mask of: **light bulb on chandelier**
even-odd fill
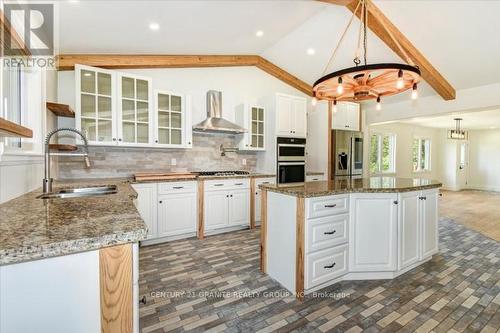
[[[401,70],[399,70],[398,75],[398,77],[396,85],[397,89],[402,89],[404,86],[403,71]]]
[[[414,101],[415,100],[419,97],[418,96],[417,83],[414,83],[412,89],[411,97]]]
[[[315,97],[313,97],[311,101],[311,105],[314,106],[318,105],[317,104],[317,98]]]
[[[339,77],[338,79],[338,83],[339,85],[337,87],[337,92],[338,94],[342,94],[344,90],[343,87],[342,81],[342,77]]]
[[[382,109],[380,96],[378,97],[377,98],[376,110],[379,111]]]

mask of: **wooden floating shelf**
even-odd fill
[[[75,118],[75,113],[71,108],[69,105],[56,103],[51,102],[47,102],[46,105],[47,109],[48,109],[56,115],[58,116],[71,118]]]
[[[0,118],[0,136],[3,137],[11,137],[32,138],[33,136],[33,131],[30,129],[2,118]]]
[[[67,151],[75,151],[79,148],[75,145],[65,144],[49,144],[49,148],[50,150]]]

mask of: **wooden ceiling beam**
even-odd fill
[[[389,34],[384,27],[385,26],[391,33],[412,60],[420,69],[422,78],[445,100],[452,100],[456,98],[456,92],[453,87],[409,40],[404,35],[382,12],[382,11],[370,1],[368,20],[368,26],[387,46],[399,56],[406,61],[404,56]],[[345,6],[353,13],[358,1],[353,1]],[[361,11],[358,10],[357,15],[359,17]]]
[[[213,67],[254,66],[262,70],[289,85],[312,97],[312,86],[289,73],[258,55],[112,55],[90,54],[70,54],[57,56],[57,64],[58,70],[73,70],[76,63],[79,64],[110,69],[129,69],[152,68],[180,68]]]

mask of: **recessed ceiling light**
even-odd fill
[[[315,53],[315,49],[311,48],[308,48],[306,52],[307,52],[308,55],[314,55]]]
[[[149,26],[150,29],[154,31],[159,30],[160,27],[158,23],[150,23]]]
[[[257,30],[259,31],[256,31],[256,36],[258,37],[262,37],[264,34],[265,33],[261,30]]]

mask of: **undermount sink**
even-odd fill
[[[80,197],[95,196],[113,194],[117,193],[117,189],[116,185],[106,185],[104,186],[96,186],[76,188],[72,188],[60,189],[54,192],[41,194],[37,198],[41,199],[62,198],[75,198]]]

